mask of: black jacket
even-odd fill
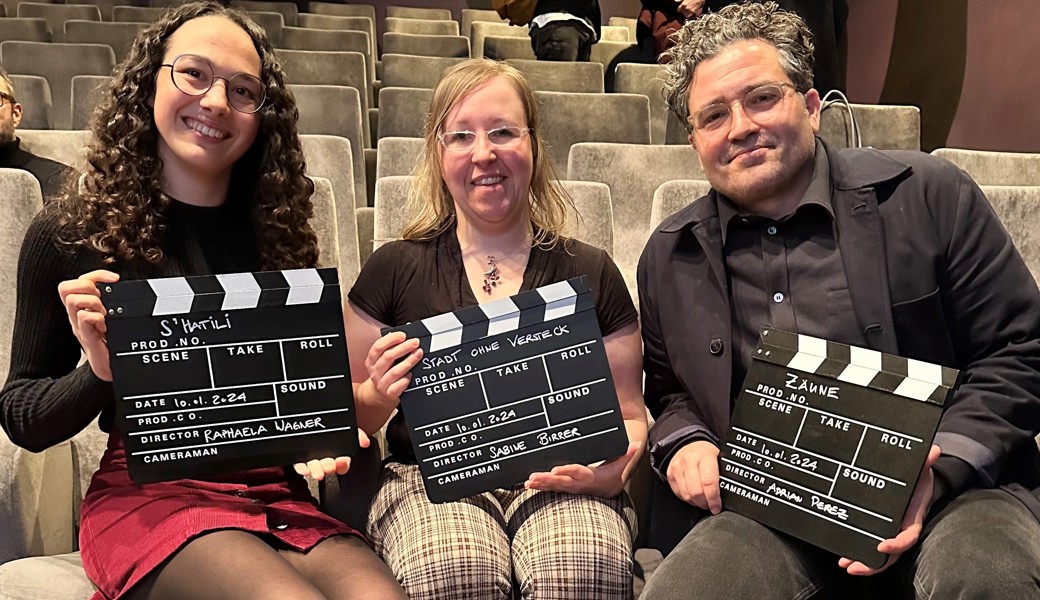
[[[61,163],[29,153],[20,148],[20,140],[16,139],[14,141],[4,145],[0,145],[0,168],[16,168],[25,170],[33,174],[40,183],[44,200],[47,201],[55,197],[59,194],[66,175],[74,170]]]

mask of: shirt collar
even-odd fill
[[[820,140],[816,137],[814,166],[812,178],[806,192],[792,211],[776,221],[783,221],[806,206],[816,205],[825,209],[833,220],[834,215],[830,198],[831,194],[830,171],[826,150]],[[744,218],[752,216],[721,194],[717,194],[717,208],[720,219],[722,242],[725,246],[728,229],[734,218]]]

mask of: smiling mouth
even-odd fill
[[[203,135],[212,139],[219,140],[230,137],[230,134],[205,125],[197,120],[189,118],[185,118],[184,121],[189,128]]]
[[[755,152],[759,150],[768,148],[768,146],[762,145],[757,145],[752,147],[751,147],[740,150],[729,158],[728,162],[732,162],[744,155],[749,154]]]
[[[503,182],[506,177],[498,175],[499,176],[487,176],[476,179],[473,181],[473,185],[478,186],[487,186],[494,185]]]

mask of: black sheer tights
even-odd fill
[[[407,599],[389,569],[362,540],[354,536],[339,536],[326,539],[306,554],[287,549],[277,549],[256,535],[238,530],[223,530],[205,534],[187,544],[165,563],[144,579],[126,594],[127,600],[381,600]]]

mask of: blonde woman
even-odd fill
[[[378,430],[396,407],[422,352],[417,341],[396,333],[380,338],[380,329],[490,301],[580,275],[588,275],[597,304],[597,312],[630,443],[626,454],[597,466],[565,465],[546,473],[532,473],[523,485],[489,492],[455,502],[433,505],[426,497],[401,412],[389,424],[388,437],[391,455],[370,515],[369,536],[411,598],[509,599],[516,583],[523,598],[631,598],[633,514],[622,489],[646,442],[646,424],[641,392],[641,350],[636,312],[618,269],[605,252],[560,235],[570,203],[557,181],[541,136],[533,94],[520,73],[506,64],[477,58],[447,70],[436,87],[425,125],[425,155],[416,169],[410,200],[420,208],[400,240],[384,245],[370,258],[350,294],[347,321],[352,371],[366,431]]]

